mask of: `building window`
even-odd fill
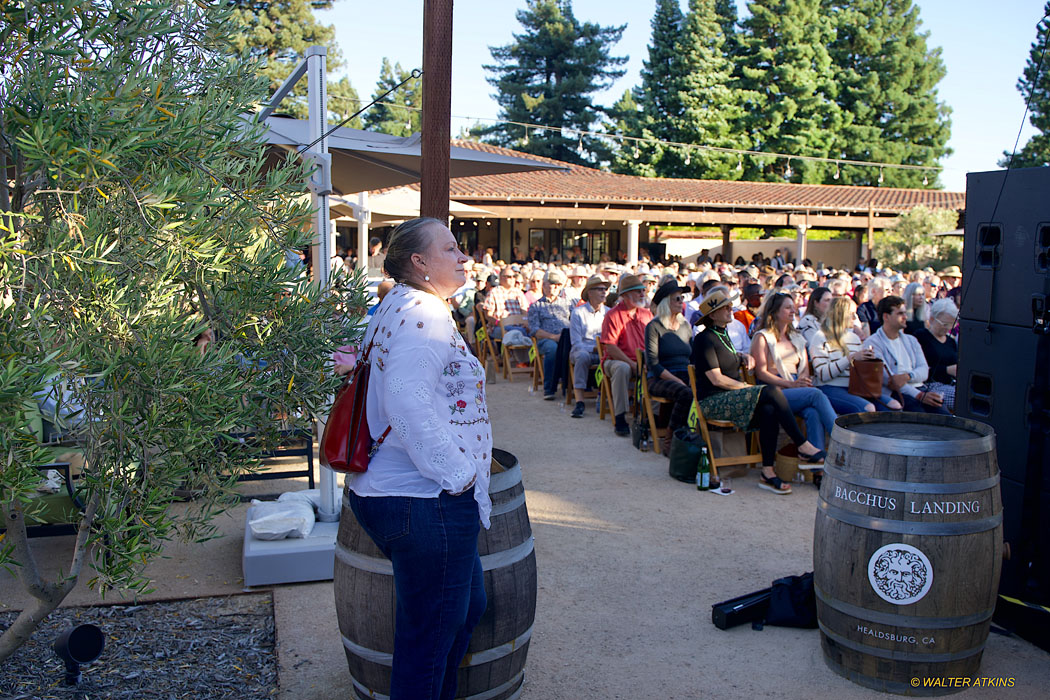
[[[562,232],[562,248],[567,254],[567,261],[582,255],[582,259],[573,260],[578,263],[589,263],[593,264],[599,262],[603,254],[608,254],[610,259],[614,258],[615,248],[619,240],[619,232],[614,230],[586,229],[567,229]],[[579,254],[573,253],[578,248]]]

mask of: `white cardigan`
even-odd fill
[[[847,331],[844,340],[846,347],[845,353],[828,342],[823,330],[817,330],[813,335],[809,344],[809,351],[812,364],[814,385],[827,385],[845,387],[849,387],[850,365],[849,356],[860,349],[862,340],[852,331]]]
[[[475,356],[467,349],[444,302],[432,294],[399,284],[386,295],[369,324],[362,342],[372,341],[367,406],[368,423],[373,438],[378,438],[389,425],[392,429],[372,459],[366,472],[348,477],[349,488],[360,496],[437,497],[443,491],[460,492],[476,477],[474,492],[482,524],[488,529],[491,503],[488,493],[492,452],[492,436],[485,396],[485,370]]]

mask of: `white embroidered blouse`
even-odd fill
[[[366,402],[369,428],[373,437],[378,438],[389,425],[392,429],[371,460],[367,472],[348,476],[349,488],[360,496],[438,497],[443,490],[455,493],[463,490],[476,475],[474,491],[482,524],[488,529],[491,502],[488,494],[492,438],[485,396],[485,370],[464,343],[445,304],[434,295],[399,283],[386,295],[366,329],[363,343],[373,342],[370,357],[371,371]]]

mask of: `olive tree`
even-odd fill
[[[875,257],[890,267],[911,270],[930,265],[941,267],[953,264],[961,264],[962,247],[959,238],[950,236],[933,236],[934,233],[950,231],[956,227],[960,213],[950,209],[932,209],[919,205],[901,214],[894,228],[885,230],[876,237]]]
[[[0,637],[0,661],[9,656],[64,599],[85,569],[95,589],[149,592],[144,566],[174,537],[198,542],[215,534],[209,519],[231,503],[236,478],[259,467],[259,457],[285,429],[309,426],[325,407],[338,382],[326,361],[334,347],[352,341],[365,302],[360,279],[337,278],[329,290],[310,283],[302,265],[290,265],[310,236],[310,207],[304,198],[305,166],[267,151],[258,128],[246,117],[266,96],[267,82],[252,63],[233,54],[229,4],[192,0],[14,0],[0,8],[0,42],[5,54],[0,81],[0,260],[0,503],[6,532],[0,544],[0,564],[15,573],[34,601]],[[49,581],[35,562],[25,523],[33,517],[41,466],[54,454],[32,425],[43,396],[57,400],[56,430],[82,450],[84,467],[77,484],[83,504],[65,573]],[[199,496],[189,507],[170,508],[180,486]]]

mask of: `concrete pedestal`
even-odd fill
[[[254,539],[248,526],[253,509],[249,509],[246,519],[242,559],[244,586],[259,586],[277,584],[329,580],[333,578],[335,544],[339,526],[338,522],[316,522],[309,537],[269,541]]]

